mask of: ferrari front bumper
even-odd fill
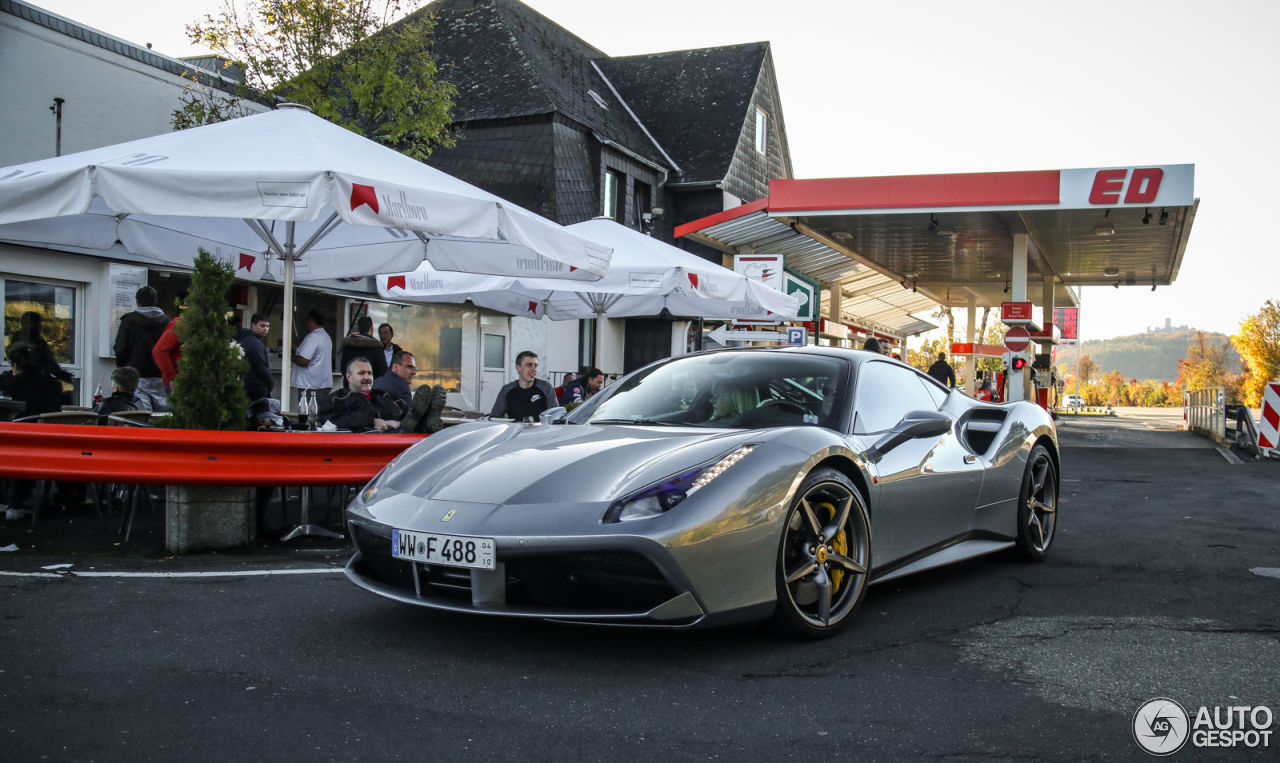
[[[551,549],[528,538],[528,551],[504,552],[500,542],[497,569],[488,571],[415,563],[391,557],[390,538],[377,531],[382,529],[351,521],[350,526],[357,551],[346,567],[347,578],[367,591],[404,603],[448,611],[592,623],[685,627],[697,625],[705,613],[691,592],[678,590],[648,556],[610,542],[596,548],[568,548],[557,542]]]

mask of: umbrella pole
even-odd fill
[[[287,411],[291,409],[291,391],[292,339],[294,304],[294,223],[289,221],[286,225],[286,235],[284,265],[284,301],[282,321],[283,331],[281,366],[282,389],[281,394],[281,409]]]
[[[597,312],[596,315],[594,330],[595,336],[593,343],[593,351],[592,366],[596,368],[600,368],[601,345],[603,336],[603,312]]]
[[[295,222],[287,222],[286,227],[284,274],[284,289],[285,295],[283,324],[284,332],[282,352],[282,408],[286,408],[290,393],[293,321],[294,315]],[[309,509],[310,487],[304,486],[301,490],[301,503],[299,524],[282,537],[281,542],[304,536],[313,536],[338,539],[344,536],[320,526],[311,524],[309,520]]]

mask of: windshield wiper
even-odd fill
[[[595,419],[590,421],[591,424],[621,424],[634,425],[657,426],[674,426],[678,427],[693,426],[698,425],[685,423],[668,421],[660,421],[642,418],[632,419],[611,418],[607,419]]]

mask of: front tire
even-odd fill
[[[865,596],[871,562],[870,525],[865,501],[857,488],[845,474],[826,467],[812,471],[800,486],[783,526],[776,567],[777,605],[774,616],[775,627],[786,635],[809,639],[828,638],[845,628]]]
[[[1026,561],[1038,562],[1044,559],[1055,537],[1059,483],[1055,465],[1047,448],[1042,445],[1035,445],[1028,459],[1018,503],[1018,533],[1016,547],[1017,555]]]

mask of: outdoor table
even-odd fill
[[[311,524],[311,485],[302,485],[302,507],[298,515],[298,525],[280,537],[280,542],[300,538],[304,535],[311,535],[317,538],[342,538],[342,533],[335,533],[327,527]],[[335,431],[326,431],[322,429],[288,429],[288,434],[329,434],[350,433],[346,428]],[[284,493],[280,493],[280,501],[284,502]],[[295,414],[290,420],[296,420]],[[284,517],[288,518],[287,512]]]
[[[25,402],[4,398],[0,398],[0,421],[11,421],[26,411],[26,406]]]
[[[302,536],[310,536],[337,539],[345,536],[320,526],[311,524],[309,520],[309,509],[310,487],[305,485],[301,487],[299,524],[280,538],[282,542],[289,541]],[[285,430],[293,434],[351,434],[350,430],[327,431],[319,429],[315,430]]]

